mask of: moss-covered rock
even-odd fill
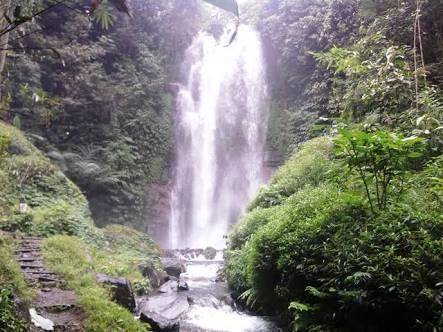
[[[203,252],[203,256],[207,259],[209,260],[213,260],[216,257],[217,251],[215,248],[211,247],[206,247]]]

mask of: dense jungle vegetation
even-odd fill
[[[443,53],[443,3],[439,1],[284,1],[267,1],[260,9],[257,24],[267,42],[268,57],[277,59],[272,68],[272,108],[270,137],[276,148],[289,158],[251,203],[247,215],[233,228],[229,237],[226,272],[228,281],[244,304],[260,312],[282,315],[292,331],[439,331],[443,329],[442,299],[443,289],[442,131],[443,99],[442,57]]]
[[[282,155],[283,164],[249,205],[247,214],[232,228],[227,241],[225,276],[238,301],[256,313],[278,316],[287,331],[443,331],[443,134],[443,2],[439,0],[267,0],[246,2],[241,8],[240,22],[254,25],[262,35],[267,66],[270,109],[268,143]],[[137,293],[146,294],[152,287],[136,266],[148,262],[160,269],[159,248],[145,233],[161,221],[161,216],[150,214],[160,195],[155,188],[169,185],[174,146],[175,85],[186,48],[201,28],[218,34],[226,19],[221,13],[210,19],[197,0],[130,1],[131,15],[114,8],[115,1],[104,1],[90,17],[84,13],[89,3],[71,0],[28,21],[30,14],[54,1],[8,0],[0,4],[0,156],[0,326],[8,331],[25,331],[26,325],[18,315],[13,299],[18,296],[29,302],[36,296],[25,281],[14,258],[18,234],[44,237],[43,255],[48,265],[64,279],[64,287],[76,291],[87,314],[87,331],[146,331],[150,327],[133,319],[131,312],[112,302],[107,290],[95,283],[96,272],[130,279]],[[2,33],[11,19],[27,22],[9,33]]]
[[[9,1],[0,3],[1,18],[0,23],[0,170],[0,331],[27,331],[29,322],[18,316],[17,297],[29,304],[36,299],[35,290],[27,284],[14,257],[21,235],[44,237],[42,253],[47,265],[63,279],[62,287],[75,291],[87,316],[84,326],[88,331],[150,331],[149,325],[135,320],[131,312],[111,301],[111,292],[94,281],[97,273],[126,278],[131,282],[134,292],[140,295],[153,290],[150,281],[142,275],[138,266],[142,263],[161,269],[159,247],[146,235],[145,190],[151,183],[168,183],[168,168],[173,141],[174,88],[171,84],[180,73],[181,56],[197,31],[202,4],[197,1],[152,1],[131,3],[131,17],[115,3],[104,2],[90,15],[86,15],[91,1]]]
[[[165,1],[148,1],[132,3],[133,18],[116,11],[99,9],[91,19],[82,10],[88,3],[76,3],[73,8],[61,5],[39,17],[38,22],[22,33],[30,34],[23,38],[20,30],[9,36],[9,47],[13,49],[8,55],[2,81],[2,119],[25,131],[37,146],[73,180],[87,196],[94,219],[99,224],[124,223],[144,229],[144,189],[151,183],[168,183],[168,166],[173,142],[172,121],[174,108],[172,83],[177,75],[180,56],[196,32],[197,2]]]

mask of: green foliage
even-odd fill
[[[14,252],[16,248],[16,242],[11,236],[4,233],[0,231],[0,286],[5,287],[14,288],[18,293],[22,297],[27,300],[31,299],[33,294],[31,290],[27,286],[18,264],[14,258]]]
[[[95,10],[93,14],[93,18],[95,23],[100,25],[103,31],[104,30],[108,30],[110,26],[112,26],[115,19],[114,14],[113,16],[108,7],[107,9],[105,6],[101,5],[101,6]]]
[[[441,307],[438,302],[442,295],[443,261],[441,257],[443,228],[441,192],[441,157],[434,158],[424,167],[415,161],[424,151],[424,139],[409,139],[384,131],[366,132],[345,130],[335,141],[341,144],[363,144],[363,155],[353,160],[357,163],[376,160],[377,172],[387,168],[397,180],[392,181],[391,195],[401,189],[399,178],[410,172],[402,184],[402,195],[390,198],[390,204],[373,215],[363,192],[355,189],[353,174],[331,159],[332,148],[324,149],[325,164],[317,182],[293,182],[289,180],[291,176],[303,174],[299,171],[316,164],[315,158],[307,162],[302,152],[308,144],[280,169],[273,181],[284,183],[284,179],[300,185],[292,185],[289,196],[272,205],[256,206],[234,227],[229,236],[229,250],[225,253],[226,263],[225,274],[229,285],[244,302],[267,313],[280,313],[289,323],[292,331],[375,330],[404,330],[425,331],[441,328]],[[371,164],[364,167],[364,172],[371,172]],[[388,159],[384,154],[393,149]],[[306,162],[301,168],[297,161]],[[375,196],[375,186],[370,192]]]
[[[266,47],[267,64],[270,72],[269,83],[272,108],[270,119],[271,123],[269,134],[270,140],[283,156],[288,157],[296,150],[299,144],[326,131],[313,126],[321,124],[320,117],[331,119],[338,116],[337,109],[329,100],[331,89],[331,74],[315,61],[310,52],[319,52],[330,49],[332,45],[343,47],[353,41],[357,35],[361,22],[358,12],[357,3],[352,1],[306,1],[302,0],[288,1],[274,1],[268,0],[262,2],[259,10],[257,27],[262,34]]]
[[[252,235],[261,227],[265,225],[270,221],[273,216],[274,212],[278,207],[271,207],[267,208],[257,207],[251,211],[245,216],[241,220],[241,221],[232,227],[229,238],[229,249],[238,249],[248,242]],[[281,200],[278,205],[282,204],[285,200]]]
[[[21,319],[16,316],[15,308],[13,304],[13,294],[11,289],[2,287],[0,290],[0,324],[5,331],[16,332],[23,332],[27,330],[25,323]]]
[[[90,241],[98,241],[103,238],[100,231],[95,229],[91,223],[84,221],[88,219],[88,215],[84,216],[84,212],[73,206],[71,202],[63,201],[52,201],[50,205],[42,206],[33,209],[33,227],[31,231],[35,235],[48,237],[47,236],[59,234],[74,235]]]
[[[77,187],[55,166],[47,159],[16,129],[0,122],[0,134],[8,133],[10,140],[8,148],[8,153],[3,160],[4,167],[0,168],[0,229],[11,231],[18,231],[28,234],[43,236],[47,236],[55,234],[66,234],[75,235],[90,242],[99,242],[103,240],[103,235],[93,224],[86,199]],[[27,210],[21,210],[20,204],[25,204]]]
[[[326,179],[327,173],[331,166],[331,158],[333,154],[333,143],[329,137],[320,137],[307,142],[300,146],[299,150],[281,167],[277,170],[272,179],[270,185],[261,190],[255,200],[250,204],[249,208],[253,209],[258,206],[263,207],[268,207],[281,204],[285,199],[307,185],[316,186],[321,183]]]
[[[18,295],[23,299],[28,300],[32,297],[33,293],[27,286],[19,266],[14,259],[14,251],[16,247],[16,243],[10,236],[5,234],[0,231],[0,326],[12,332],[18,332],[27,331],[26,326],[22,319],[18,317],[14,303],[14,295]]]
[[[254,288],[250,288],[242,293],[238,298],[239,301],[243,301],[248,307],[252,309],[258,310],[260,309],[258,306],[258,301],[257,294]]]
[[[248,274],[252,284],[258,292],[258,296],[264,299],[268,304],[275,300],[275,295],[271,295],[273,291],[277,291],[283,298],[288,291],[284,285],[279,285],[279,281],[284,279],[292,286],[291,278],[295,277],[296,266],[302,262],[298,260],[294,260],[292,256],[302,252],[306,254],[316,246],[309,247],[309,238],[317,236],[321,228],[326,227],[330,223],[336,223],[350,222],[361,213],[362,206],[357,197],[346,194],[339,194],[332,185],[313,189],[309,187],[295,194],[276,210],[271,221],[257,231],[252,239],[250,258],[248,262]],[[275,289],[278,285],[279,289]]]
[[[426,167],[422,173],[423,176],[418,178],[417,180],[420,181],[420,184],[429,190],[433,194],[435,199],[441,203],[443,203],[443,155],[434,158],[428,162]]]
[[[247,278],[248,255],[247,251],[249,247],[246,245],[239,249],[235,249],[231,247],[229,250],[225,250],[224,254],[225,262],[225,267],[224,271],[226,279],[230,288],[236,292],[234,294],[238,295],[251,288]]]
[[[156,183],[165,183],[172,146],[172,118],[173,100],[167,83],[176,79],[177,67],[183,60],[182,54],[195,34],[201,2],[166,0],[133,3],[134,16],[129,23],[127,15],[106,10],[107,5],[114,6],[117,2],[105,1],[92,13],[106,31],[99,26],[91,25],[85,15],[63,6],[57,6],[39,20],[47,32],[43,36],[34,34],[27,36],[25,46],[57,48],[66,66],[61,66],[59,60],[33,51],[16,53],[11,50],[5,70],[4,95],[12,96],[2,118],[12,121],[15,117],[20,120],[20,126],[25,132],[32,133],[36,142],[85,193],[89,200],[93,218],[101,225],[116,223],[133,225],[145,231],[147,226],[144,216],[144,191],[147,184]],[[111,27],[108,14],[114,17]]]
[[[392,126],[396,124],[402,112],[410,108],[415,94],[413,87],[414,73],[409,64],[411,54],[406,47],[397,46],[380,33],[376,33],[360,39],[356,44],[347,49],[334,47],[326,53],[314,53],[314,57],[329,68],[333,68],[336,74],[335,79],[334,96],[344,117],[359,121],[370,114],[379,123]]]
[[[386,131],[366,132],[358,130],[347,130],[341,129],[338,136],[334,141],[336,145],[338,158],[342,158],[349,169],[358,173],[364,186],[366,195],[373,213],[386,208],[391,196],[398,195],[402,193],[406,174],[423,155],[425,150],[425,144],[423,139],[415,136],[405,137]]]
[[[6,157],[10,142],[9,137],[5,134],[2,133],[0,136],[0,161],[1,163],[2,159]]]
[[[147,331],[148,327],[134,319],[132,313],[112,302],[109,294],[106,289],[98,285],[95,280],[95,273],[100,271],[99,264],[96,260],[103,259],[94,255],[94,248],[88,246],[78,239],[74,237],[64,236],[55,236],[48,239],[44,243],[43,254],[45,259],[51,268],[57,273],[62,276],[64,281],[69,289],[73,289],[80,297],[81,304],[88,316],[85,328],[89,331],[126,331],[130,332]],[[109,252],[107,256],[112,256]]]
[[[12,232],[16,232],[29,233],[33,225],[33,215],[28,213],[21,213],[18,211],[13,211],[13,214],[8,216],[6,219],[2,218],[1,221],[0,228],[5,231]]]

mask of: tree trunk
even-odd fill
[[[7,50],[0,50],[0,103],[2,100],[2,82],[3,84],[2,74],[5,67],[6,61]],[[7,33],[0,37],[0,48],[5,49],[8,47],[9,37],[9,33]],[[11,0],[7,0],[5,8],[4,13],[8,13],[10,10],[11,4]],[[1,25],[0,28],[2,28]]]

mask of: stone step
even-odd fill
[[[37,248],[31,247],[21,247],[15,251],[24,252],[30,252],[34,251],[40,253],[41,249],[40,247],[35,247]]]
[[[40,255],[40,253],[41,249],[32,249],[20,248],[15,251],[16,254],[25,253],[34,253],[38,255]]]
[[[44,266],[40,264],[31,264],[24,262],[23,263],[25,264],[20,264],[20,267],[23,269],[31,269],[44,268]]]
[[[38,260],[39,260],[39,258],[33,257],[16,257],[16,260],[19,262],[34,262]]]
[[[47,292],[41,293],[38,299],[35,304],[38,307],[45,308],[49,308],[53,307],[55,308],[60,307],[65,309],[68,307],[72,308],[78,305],[78,299],[74,292],[68,290],[56,289],[51,289]]]
[[[27,275],[25,276],[28,281],[33,283],[38,282],[53,282],[58,283],[59,281],[59,280],[48,276],[34,275],[36,276],[29,275]]]
[[[51,289],[59,286],[59,283],[54,281],[40,281],[39,284],[42,288],[41,290],[45,292],[47,292]]]
[[[29,271],[24,271],[25,274],[38,275],[38,274],[47,275],[56,275],[55,273],[48,271],[38,271],[30,270],[32,271],[27,270]]]
[[[40,305],[36,305],[36,308],[51,313],[58,313],[70,310],[76,307],[76,305],[71,303],[65,303],[67,304],[61,303],[60,304],[56,304],[50,305],[51,304]]]

